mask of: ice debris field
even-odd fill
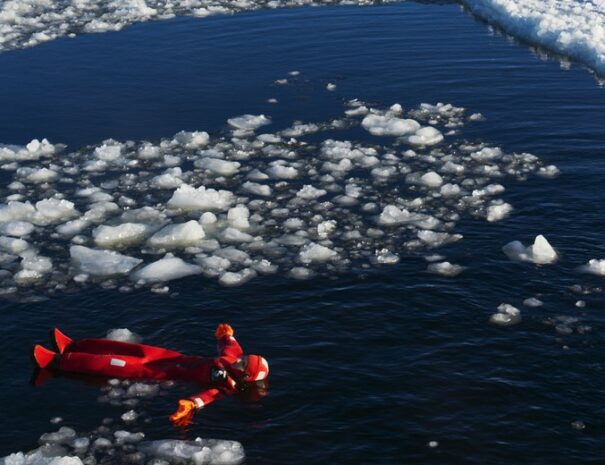
[[[217,279],[225,287],[242,284],[258,275],[281,273],[299,279],[361,267],[397,264],[401,253],[418,253],[463,239],[455,227],[464,214],[494,222],[509,216],[514,207],[500,199],[506,179],[524,180],[533,175],[553,177],[559,173],[555,166],[543,166],[538,157],[529,153],[512,154],[480,142],[466,142],[461,135],[464,124],[483,118],[477,114],[466,116],[464,109],[448,104],[423,104],[406,112],[398,103],[388,108],[372,108],[357,100],[348,101],[343,115],[333,121],[313,123],[296,122],[283,130],[267,132],[272,119],[263,115],[245,115],[229,119],[226,132],[212,136],[205,132],[181,132],[158,143],[109,140],[71,153],[45,140],[34,140],[25,146],[0,146],[0,167],[9,178],[0,190],[0,294],[7,296],[31,286],[49,292],[94,284],[123,290],[150,284],[157,293],[166,290],[165,282],[195,274]],[[443,261],[430,264],[429,271],[454,276],[464,270],[461,266]],[[344,131],[357,131],[364,143],[337,138]]]
[[[372,5],[390,2],[386,0],[208,0],[115,0],[111,1],[91,0],[64,1],[60,0],[34,0],[26,2],[19,0],[10,0],[0,3],[0,52],[18,48],[29,47],[61,37],[72,37],[82,33],[117,31],[133,23],[172,18],[176,16],[188,16],[203,17],[216,14],[229,14],[250,10],[339,4],[346,5]],[[459,0],[476,15],[500,27],[510,34],[562,55],[585,63],[601,74],[605,74],[605,2],[601,0]]]
[[[43,434],[40,438],[40,447],[27,452],[17,452],[0,459],[0,465],[94,465],[98,463],[119,463],[165,465],[238,465],[245,461],[244,447],[237,441],[198,438],[193,441],[167,439],[163,440],[145,441],[145,434],[141,432],[134,433],[123,429],[117,429],[112,418],[107,418],[94,432],[80,434],[68,426],[62,426],[56,431]],[[54,421],[59,423],[61,418]]]

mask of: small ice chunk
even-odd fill
[[[251,269],[247,268],[237,272],[226,272],[221,275],[219,279],[219,283],[225,286],[238,286],[243,284],[250,280],[256,276],[256,272]]]
[[[402,119],[387,115],[368,114],[362,121],[362,127],[368,131],[373,135],[380,136],[401,136],[415,132],[420,128],[420,124],[416,121],[411,119]]]
[[[432,188],[436,188],[441,186],[443,182],[443,180],[441,176],[433,171],[431,171],[421,176],[420,181],[425,185]]]
[[[407,138],[408,142],[413,145],[420,146],[428,146],[435,145],[441,142],[444,138],[441,132],[435,128],[430,126],[419,128],[413,135],[412,135]]]
[[[504,326],[510,326],[519,323],[521,320],[521,312],[515,307],[509,304],[504,303],[498,306],[498,312],[494,314],[490,317],[490,322],[497,325]]]
[[[184,248],[197,245],[205,236],[204,228],[196,221],[192,220],[182,224],[172,224],[165,227],[149,238],[148,243],[152,248],[169,249]]]
[[[4,236],[0,238],[0,249],[8,253],[17,255],[22,253],[29,248],[29,243],[22,239]]]
[[[488,207],[487,212],[487,221],[491,222],[495,222],[500,220],[508,216],[513,209],[511,205],[507,203],[502,202],[498,203],[494,203]]]
[[[417,219],[417,215],[412,214],[407,210],[403,208],[401,209],[394,205],[387,205],[383,210],[378,219],[378,223],[384,225],[396,225],[413,221]]]
[[[588,263],[580,268],[582,271],[590,273],[601,276],[605,276],[605,259],[591,259]]]
[[[532,298],[528,298],[523,301],[523,305],[531,307],[538,307],[543,305],[543,302],[537,298],[531,297]]]
[[[439,274],[443,276],[450,277],[454,277],[460,274],[465,268],[459,265],[455,264],[445,261],[446,262],[433,263],[429,264],[427,270],[432,273]]]
[[[117,226],[113,226],[103,225],[98,227],[93,230],[93,235],[96,245],[105,248],[126,248],[137,244],[146,239],[150,232],[150,229],[148,225],[137,223],[124,223]]]
[[[124,422],[129,423],[136,421],[139,415],[133,410],[130,410],[121,415],[121,418]]]
[[[372,263],[376,264],[385,265],[392,265],[398,263],[400,259],[399,255],[392,253],[389,249],[383,248],[385,249],[376,250],[374,256],[370,259]]]
[[[291,277],[295,279],[302,280],[310,279],[314,276],[314,272],[308,268],[304,267],[293,267],[288,274]]]
[[[205,169],[217,175],[222,176],[230,177],[236,174],[241,166],[240,162],[233,161],[229,161],[216,158],[203,158],[194,162],[195,166],[200,168]]]
[[[198,274],[202,272],[202,268],[196,265],[189,264],[171,254],[167,254],[164,258],[152,263],[133,273],[131,277],[134,281],[153,282],[163,282],[181,278],[187,276]]]
[[[260,127],[271,123],[271,119],[263,115],[256,115],[246,114],[241,116],[228,119],[228,124],[237,129],[250,130],[255,130]]]
[[[329,237],[336,228],[337,224],[335,220],[330,220],[322,222],[321,223],[317,225],[317,233],[319,238],[321,239],[325,239]]]
[[[227,219],[231,226],[240,230],[247,230],[250,226],[249,220],[250,214],[250,210],[244,205],[240,204],[228,210]]]
[[[538,264],[550,264],[555,262],[558,257],[556,252],[543,235],[538,235],[535,239],[534,244],[526,248],[521,242],[517,241],[510,242],[503,247],[503,251],[511,260],[532,262]]]
[[[186,211],[217,211],[226,210],[233,203],[234,197],[230,191],[223,190],[207,189],[202,185],[197,189],[187,184],[183,184],[174,192],[172,197],[168,202],[168,207],[179,209]]]
[[[70,247],[70,255],[73,262],[80,272],[96,276],[109,276],[117,274],[126,274],[143,261],[137,258],[126,256],[113,251],[101,250],[97,250],[78,245]]]
[[[2,224],[0,222],[0,234],[4,234],[10,236],[17,237],[21,237],[26,236],[32,233],[34,229],[34,225],[28,222],[22,221],[12,221]]]
[[[560,171],[559,168],[554,165],[549,165],[544,167],[540,167],[537,173],[538,176],[545,178],[554,178],[560,175]]]
[[[296,194],[297,198],[298,197],[306,200],[315,199],[327,194],[327,191],[323,189],[318,189],[310,185],[304,185]]]
[[[209,134],[206,132],[193,132],[181,131],[174,136],[173,142],[181,145],[191,149],[198,148],[207,145],[209,141]]]
[[[259,196],[268,197],[272,196],[272,190],[269,186],[247,181],[241,186],[245,191]]]
[[[305,264],[316,263],[321,263],[326,262],[332,260],[338,256],[337,252],[327,247],[315,243],[311,243],[304,246],[301,250],[299,254],[299,258],[301,262]]]

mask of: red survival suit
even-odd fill
[[[256,355],[244,356],[242,348],[233,335],[233,330],[229,324],[220,324],[215,332],[219,357],[212,359],[196,356],[187,356],[175,351],[149,345],[128,343],[106,339],[88,339],[73,341],[55,329],[55,337],[61,356],[53,358],[53,363],[60,371],[96,375],[115,378],[167,380],[181,380],[204,385],[209,387],[186,401],[181,400],[178,413],[184,408],[189,423],[193,414],[191,409],[199,409],[228,394],[233,394],[246,383],[252,383],[263,380],[268,376],[269,370],[268,363],[263,357]],[[40,360],[40,354],[35,352],[42,346],[35,346],[34,355],[39,365],[44,367]],[[178,424],[179,415],[175,414],[171,419]]]

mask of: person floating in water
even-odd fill
[[[187,356],[175,351],[149,345],[129,343],[105,339],[88,339],[74,341],[55,328],[53,334],[58,353],[54,352],[39,345],[35,345],[33,355],[38,367],[66,373],[76,373],[115,378],[166,380],[181,380],[204,385],[205,389],[197,395],[179,401],[178,410],[169,418],[176,426],[186,426],[190,424],[196,411],[225,396],[255,388],[260,382],[266,382],[269,372],[268,362],[260,355],[244,355],[242,348],[235,338],[233,328],[228,324],[219,324],[215,332],[219,357],[212,359],[197,356]]]

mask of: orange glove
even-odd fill
[[[233,336],[234,332],[233,328],[228,324],[223,323],[218,325],[215,334],[215,338],[219,339],[224,336]]]
[[[179,400],[179,405],[178,409],[174,414],[170,416],[170,421],[176,426],[182,426],[182,427],[190,425],[192,423],[192,419],[195,413],[196,407],[195,403],[190,400]]]

